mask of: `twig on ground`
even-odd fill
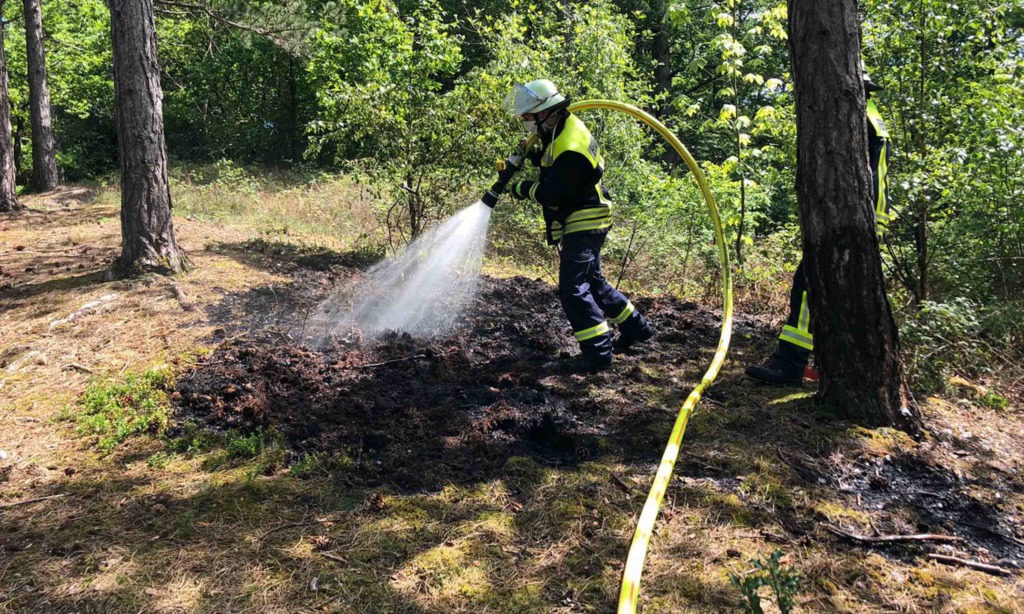
[[[289,343],[293,342],[292,337],[288,333],[277,330],[266,329],[266,333],[273,334],[279,336],[283,340]]]
[[[632,489],[613,472],[609,472],[611,478],[614,483],[624,492],[628,495],[632,495]]]
[[[291,528],[295,528],[307,526],[319,523],[321,520],[310,520],[312,521],[307,521],[292,523],[287,523],[268,530],[261,536],[257,538],[257,543],[260,544],[269,536],[277,532]]]
[[[62,494],[58,494],[29,499],[15,502],[4,503],[0,504],[0,509],[6,509],[48,500],[60,498],[68,496],[67,492]]]
[[[412,356],[389,360],[377,363],[364,364],[352,367],[358,369],[371,368],[402,362],[427,358],[426,354],[418,354]]]
[[[960,542],[964,539],[956,536],[936,534],[887,535],[870,536],[856,533],[849,531],[828,523],[821,523],[825,528],[836,535],[864,543],[891,543],[914,542]]]
[[[328,552],[320,552],[319,554],[328,559],[339,563],[347,565],[348,561],[342,557]]]
[[[629,240],[624,258],[616,281],[615,288],[618,289],[625,272],[631,262],[630,255],[637,230],[639,225],[638,221],[634,220]]]
[[[61,367],[62,371],[72,370],[76,370],[82,372],[90,374],[95,374],[95,372],[89,368],[77,363],[72,362]]]
[[[929,553],[928,558],[948,565],[963,566],[994,575],[1005,576],[1013,575],[1013,571],[996,566],[985,564],[977,561],[965,559],[947,555]]]

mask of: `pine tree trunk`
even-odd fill
[[[187,265],[187,259],[175,240],[172,221],[172,202],[168,184],[166,152],[162,111],[162,97],[152,0],[109,0],[113,49],[115,99],[122,193],[121,204],[122,253],[111,269],[111,276],[125,276],[150,271],[167,274],[182,271]]]
[[[43,191],[54,189],[59,183],[58,173],[55,156],[55,143],[52,125],[51,108],[46,69],[41,9],[40,0],[24,0],[24,8],[26,35],[26,49],[29,81],[31,122],[33,151],[33,186],[36,190]]]
[[[789,36],[795,88],[797,127],[797,193],[817,358],[820,374],[819,399],[843,417],[871,425],[891,425],[913,433],[921,429],[920,415],[906,385],[899,356],[898,332],[885,291],[878,240],[874,228],[871,179],[867,141],[866,105],[860,65],[860,38],[856,0],[789,0]]]
[[[16,192],[16,180],[15,153],[13,144],[10,114],[10,103],[8,85],[8,73],[4,43],[4,32],[0,25],[0,212],[15,212],[25,208],[18,200]],[[4,2],[0,0],[0,13],[2,13]]]

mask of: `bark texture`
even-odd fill
[[[913,433],[921,429],[920,415],[906,385],[899,356],[898,332],[885,291],[881,260],[872,209],[872,186],[867,143],[866,105],[860,65],[860,43],[857,0],[789,0],[789,36],[795,88],[797,127],[797,193],[817,358],[820,374],[819,398],[842,416],[871,425],[891,425]]]
[[[663,97],[657,111],[659,118],[663,117],[669,112],[670,106],[672,82],[671,57],[671,43],[669,33],[670,26],[667,20],[669,4],[668,0],[656,0],[649,5],[653,16],[654,37],[652,53],[655,64],[654,68],[655,90],[656,94]]]
[[[122,195],[121,209],[122,253],[111,269],[112,276],[125,276],[151,271],[167,274],[182,271],[187,265],[185,254],[176,243],[172,221],[172,202],[168,184],[166,152],[162,111],[162,96],[152,0],[109,0],[112,34],[116,112]]]
[[[52,126],[51,107],[45,59],[44,39],[40,0],[24,0],[24,10],[26,34],[26,45],[30,98],[30,107],[33,153],[33,187],[41,192],[56,188],[59,181],[55,155],[55,140]]]
[[[8,84],[8,72],[4,44],[4,31],[0,26],[0,212],[12,212],[21,210],[25,207],[18,201],[16,190],[16,180],[15,153],[13,145]],[[2,12],[4,2],[0,0],[0,12]]]

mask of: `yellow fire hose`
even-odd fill
[[[659,133],[684,160],[697,181],[706,203],[713,223],[722,271],[723,311],[720,338],[714,358],[702,379],[685,400],[678,414],[660,464],[634,533],[624,570],[618,606],[618,614],[635,614],[638,604],[640,582],[646,555],[659,509],[667,489],[691,413],[704,391],[716,378],[724,361],[730,341],[733,315],[731,270],[720,217],[717,206],[704,177],[695,160],[679,139],[654,117],[632,105],[608,100],[588,100],[572,104],[569,108],[575,112],[593,109],[613,110],[627,114],[641,121]]]

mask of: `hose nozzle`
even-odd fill
[[[518,151],[509,156],[507,160],[498,160],[496,164],[496,169],[498,172],[498,179],[484,195],[481,199],[482,202],[493,209],[496,205],[499,197],[506,189],[509,183],[517,172],[522,168],[523,162],[523,157]]]

